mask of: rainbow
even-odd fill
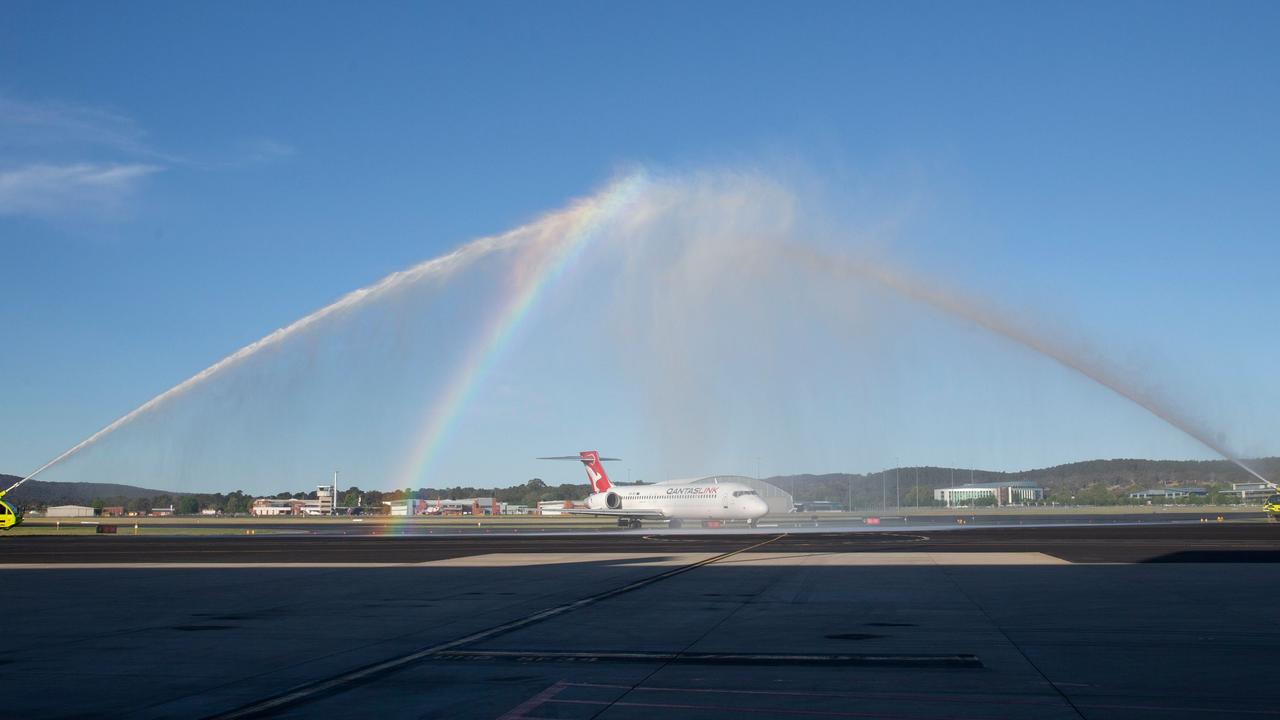
[[[426,473],[453,430],[459,417],[472,399],[477,388],[499,360],[513,335],[547,288],[563,275],[602,228],[636,197],[649,181],[646,173],[636,172],[613,183],[603,191],[548,219],[557,227],[563,224],[565,229],[548,238],[532,238],[521,248],[526,254],[516,262],[516,269],[504,298],[470,347],[437,401],[428,407],[403,469],[397,476],[396,488],[411,488]]]

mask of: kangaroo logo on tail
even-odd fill
[[[612,486],[602,465],[598,451],[581,451],[579,455],[587,473],[593,493],[600,493],[609,490]]]

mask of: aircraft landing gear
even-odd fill
[[[668,522],[669,529],[680,529],[682,525],[681,521],[678,519],[673,519]]]
[[[618,528],[639,529],[642,527],[640,519],[628,518],[620,518],[617,520]]]
[[[747,521],[748,527],[755,529],[758,525],[758,519],[750,519]]]

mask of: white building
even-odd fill
[[[303,514],[304,508],[308,501],[298,500],[287,498],[282,499],[274,498],[259,498],[254,500],[250,512],[253,516],[287,516]]]
[[[404,499],[406,500],[384,501],[383,504],[388,506],[389,510],[389,515],[397,517],[404,517],[422,515],[427,513],[429,503],[427,500],[415,499]]]
[[[538,502],[537,509],[538,514],[546,516],[556,516],[564,514],[564,510],[574,508],[585,508],[585,505],[581,503],[575,503],[570,500],[548,500]]]
[[[497,515],[506,514],[506,503],[499,503],[492,497],[482,498],[442,499],[432,500],[408,499],[382,502],[389,508],[389,514],[393,516],[436,515],[460,515],[464,514],[479,515]]]
[[[1246,482],[1242,483],[1233,483],[1231,490],[1224,490],[1220,492],[1225,495],[1237,495],[1243,503],[1251,501],[1261,502],[1271,495],[1276,493],[1276,489],[1272,486],[1261,482]]]
[[[87,506],[67,505],[61,506],[52,506],[47,509],[46,517],[90,517],[94,516],[94,508]]]
[[[336,506],[336,485],[319,485],[316,491],[317,498],[314,512],[308,507],[308,514],[313,514],[330,515],[334,514]]]
[[[1133,499],[1152,500],[1181,499],[1193,496],[1207,496],[1208,490],[1201,488],[1190,488],[1168,487],[1166,488],[1157,488],[1138,491],[1129,494],[1129,498]]]
[[[958,487],[934,489],[934,499],[943,503],[948,507],[959,505],[968,505],[991,498],[997,506],[1025,504],[1031,502],[1041,502],[1044,498],[1044,490],[1033,481],[1005,481],[1003,482],[969,483]]]

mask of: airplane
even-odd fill
[[[602,465],[603,461],[616,461],[618,458],[601,458],[597,451],[582,451],[576,456],[543,457],[539,460],[570,460],[583,462],[593,492],[586,499],[586,508],[564,509],[564,513],[571,514],[616,517],[620,527],[639,528],[644,520],[667,522],[670,528],[679,528],[684,521],[721,520],[745,520],[751,528],[768,512],[767,504],[755,490],[743,483],[728,481],[669,482],[641,485],[617,486],[611,483]]]

